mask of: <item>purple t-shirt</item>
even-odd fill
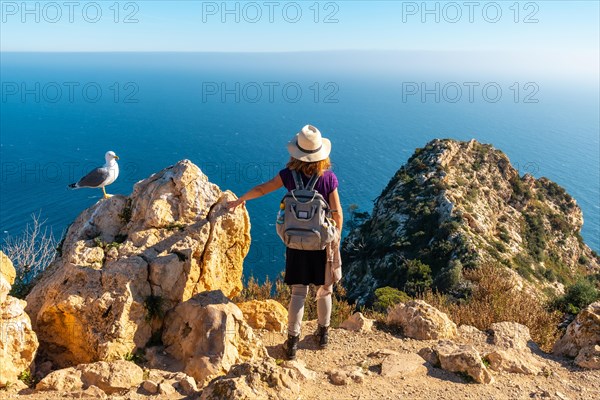
[[[316,183],[315,188],[329,204],[329,196],[338,186],[338,179],[332,170],[326,170]],[[278,172],[287,191],[295,189],[295,185],[291,170],[285,168]],[[304,186],[309,182],[309,177],[301,173],[300,173]]]

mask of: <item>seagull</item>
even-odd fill
[[[108,151],[105,155],[105,160],[106,162],[103,167],[96,168],[83,177],[78,182],[68,185],[69,189],[88,188],[102,188],[104,195],[104,199],[111,197],[112,196],[106,193],[105,186],[112,184],[117,178],[119,174],[119,168],[116,161],[120,158],[112,151]]]

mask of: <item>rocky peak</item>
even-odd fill
[[[349,296],[361,303],[370,303],[374,289],[384,286],[393,286],[413,293],[431,286],[459,295],[466,287],[462,278],[462,268],[475,268],[486,262],[499,263],[513,271],[516,279],[533,287],[551,286],[558,291],[575,277],[600,270],[599,257],[585,245],[579,233],[584,219],[575,200],[560,186],[544,177],[538,179],[528,174],[521,176],[502,151],[474,140],[466,142],[449,139],[435,139],[416,151],[396,173],[376,201],[370,218],[348,235],[343,244],[343,257],[346,267],[345,280]]]

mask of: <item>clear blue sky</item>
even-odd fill
[[[273,1],[269,7],[267,1],[247,2],[227,2],[227,8],[238,12],[225,14],[221,2],[193,1],[81,1],[71,9],[61,0],[54,3],[45,1],[26,2],[28,11],[23,8],[22,1],[1,1],[1,51],[298,51],[343,49],[444,50],[489,50],[534,51],[589,54],[598,59],[600,10],[598,1],[552,1],[518,2],[518,15],[513,1],[476,1],[479,5],[471,9],[458,0],[459,9],[445,1],[427,2],[427,7],[432,10],[438,7],[438,13],[423,14],[422,1],[352,1],[320,2],[314,7],[315,1]],[[497,16],[495,3],[500,5],[501,16]],[[123,23],[127,16],[135,23]],[[328,16],[331,23],[323,22]],[[299,8],[302,15],[296,16]]]

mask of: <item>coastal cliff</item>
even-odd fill
[[[361,304],[371,304],[375,288],[387,286],[398,288],[412,295],[432,288],[461,297],[467,295],[470,285],[463,278],[463,270],[476,268],[486,263],[501,265],[511,272],[520,285],[534,291],[559,294],[578,277],[600,272],[599,258],[584,242],[580,234],[583,221],[582,213],[575,200],[559,185],[543,177],[537,179],[528,174],[521,176],[502,151],[473,140],[465,142],[448,139],[435,139],[416,151],[396,173],[376,201],[371,215],[348,235],[343,244],[344,280],[349,297]]]

